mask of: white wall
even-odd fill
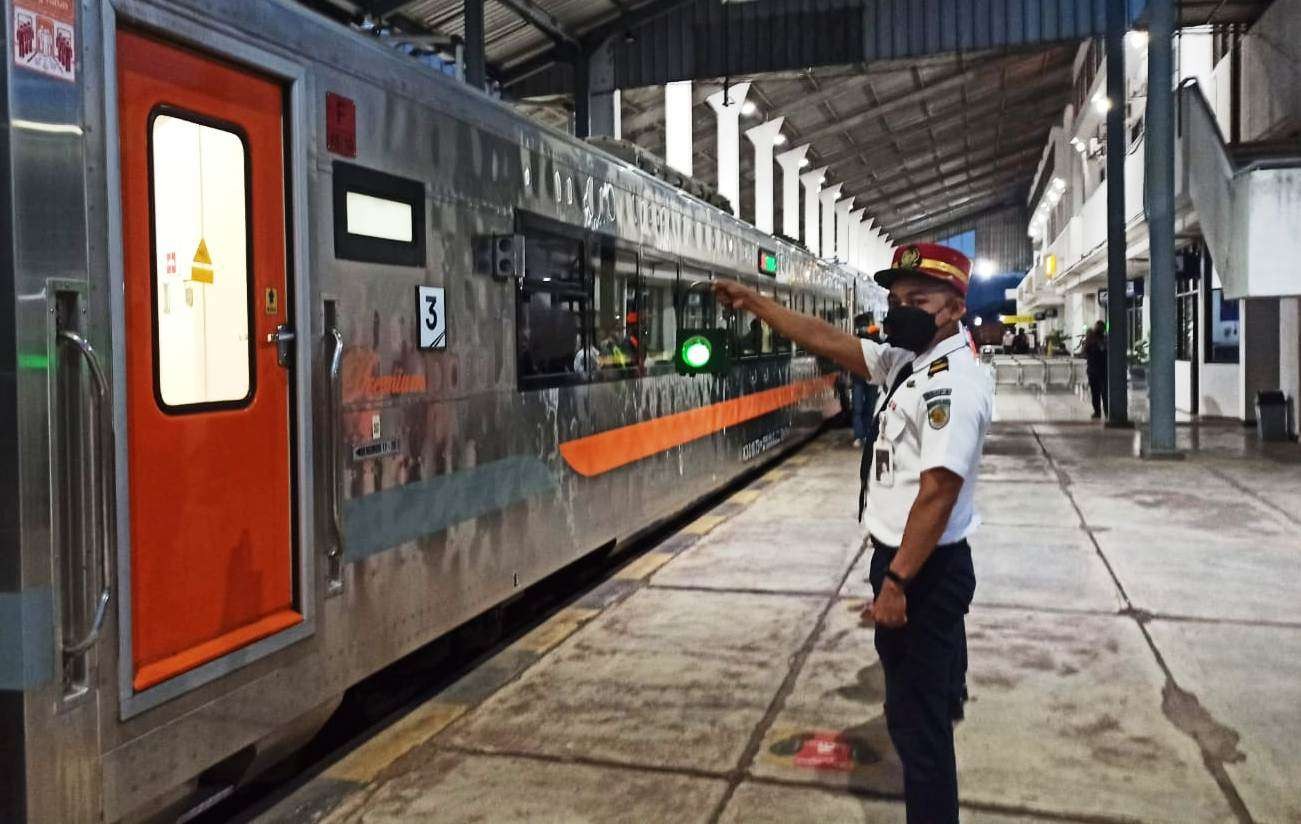
[[[1177,410],[1186,413],[1192,413],[1192,391],[1191,370],[1193,365],[1190,361],[1176,360],[1175,365],[1175,406]]]
[[[1204,417],[1221,417],[1241,419],[1240,412],[1239,364],[1203,363],[1199,378],[1199,416]]]
[[[1289,431],[1294,434],[1298,431],[1296,426],[1298,397],[1301,397],[1301,298],[1293,297],[1279,300],[1279,336],[1280,346],[1279,369],[1279,386],[1288,397],[1290,410]]]

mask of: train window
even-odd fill
[[[156,348],[156,392],[163,409],[241,405],[253,395],[253,350],[250,338],[250,282],[247,148],[242,136],[229,129],[192,120],[178,113],[156,113],[149,126]]]
[[[584,278],[582,242],[568,238],[538,233],[525,236],[525,275],[519,286],[517,309],[517,346],[519,379],[522,388],[558,385],[581,379],[598,368],[599,358],[583,327],[588,310],[588,292]]]
[[[734,351],[741,357],[754,357],[772,352],[772,337],[770,328],[754,314],[746,310],[742,310],[737,313],[731,327],[731,333],[734,345]],[[745,285],[750,286],[768,297],[773,297],[773,287],[749,283]]]
[[[610,241],[602,241],[593,260],[593,317],[588,332],[596,347],[600,372],[608,377],[637,366],[640,361],[636,282],[637,260],[635,254],[617,250]]]
[[[712,289],[708,286],[712,276],[706,271],[684,264],[681,268],[678,283],[678,296],[676,301],[680,321],[679,326],[683,328],[714,328],[716,324],[715,310]]]
[[[648,371],[653,374],[672,370],[677,338],[677,313],[673,298],[677,275],[676,263],[643,259],[639,306],[638,310],[641,342]]]
[[[383,173],[336,160],[333,164],[333,199],[335,256],[341,259],[386,264],[424,267],[425,263],[424,186],[421,182]]]
[[[773,330],[773,348],[776,353],[790,353],[792,348],[789,340],[778,334]],[[792,296],[789,289],[783,287],[776,290],[776,301],[781,305],[788,308],[792,308]]]
[[[803,314],[808,314],[809,312],[807,304],[808,300],[808,296],[802,291],[797,290],[793,292],[793,301],[792,308],[797,311]],[[793,348],[796,354],[804,354],[805,350],[799,343],[795,343]]]

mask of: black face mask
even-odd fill
[[[883,328],[887,337],[887,341],[890,345],[903,348],[919,354],[929,345],[939,330],[934,316],[920,308],[907,306],[895,306],[890,308],[883,321]]]

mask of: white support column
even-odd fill
[[[808,250],[815,256],[819,256],[821,248],[821,236],[819,232],[820,199],[821,185],[825,179],[827,168],[826,166],[804,173],[800,178],[805,188],[805,202],[804,243]]]
[[[679,81],[666,84],[664,88],[665,132],[666,137],[665,160],[670,167],[689,177],[693,175],[693,133],[692,114],[693,102],[691,81]]]
[[[810,145],[805,144],[778,154],[775,159],[783,171],[782,195],[783,199],[782,220],[782,233],[793,240],[800,241],[799,191],[801,170],[807,163],[806,156]]]
[[[739,217],[740,212],[739,193],[739,118],[750,84],[745,82],[732,85],[709,96],[706,100],[716,115],[717,131],[717,189],[720,195],[728,199],[733,215]]]
[[[778,117],[746,130],[746,136],[754,147],[754,224],[761,231],[772,234],[774,230],[774,208],[773,175],[774,147],[784,121],[784,117]]]
[[[835,236],[836,232],[836,225],[835,204],[839,200],[843,184],[839,183],[833,186],[823,189],[820,195],[822,211],[821,216],[821,249],[820,256],[827,259],[835,258],[836,250]]]
[[[849,213],[849,251],[848,262],[850,266],[861,269],[863,260],[862,251],[865,232],[863,222],[864,208],[860,208]]]
[[[836,224],[836,234],[835,257],[842,263],[848,263],[850,254],[850,213],[854,200],[853,196],[838,200],[834,205]]]

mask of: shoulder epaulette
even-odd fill
[[[937,359],[930,364],[928,371],[928,377],[932,377],[949,369],[949,362],[946,355]]]

